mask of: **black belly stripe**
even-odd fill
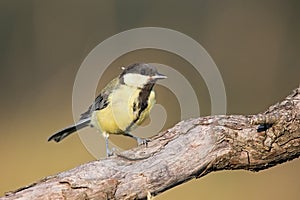
[[[137,107],[138,113],[136,118],[132,121],[128,127],[127,127],[125,132],[129,131],[134,124],[139,120],[142,113],[147,107],[148,105],[148,101],[149,97],[154,85],[152,82],[151,84],[147,84],[143,87],[139,93],[138,99],[138,103]],[[134,105],[134,109],[136,109],[135,107]]]
[[[141,90],[139,94],[138,101],[138,110],[139,110],[138,114],[137,119],[135,119],[136,122],[139,118],[142,112],[147,108],[148,104],[148,100],[151,92],[153,88],[154,84],[148,84],[144,86]]]

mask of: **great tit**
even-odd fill
[[[121,134],[135,139],[139,145],[142,144],[146,144],[148,140],[140,138],[131,134],[130,131],[132,130],[142,123],[149,115],[151,109],[155,103],[155,94],[153,88],[157,80],[167,78],[165,75],[158,73],[157,69],[152,64],[140,63],[136,63],[124,68],[120,75],[108,83],[96,98],[93,104],[89,107],[87,111],[81,114],[79,121],[73,125],[67,127],[57,132],[48,139],[48,141],[55,140],[57,143],[72,133],[87,126],[95,127],[97,130],[101,131],[105,139],[107,157],[110,156],[114,153],[109,149],[108,138],[109,140],[109,134]]]

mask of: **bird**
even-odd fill
[[[113,152],[109,147],[109,134],[121,134],[132,138],[137,141],[138,145],[147,144],[148,139],[138,137],[130,133],[133,130],[145,120],[149,115],[151,109],[156,102],[155,97],[154,86],[158,80],[167,78],[167,76],[159,73],[154,64],[142,63],[133,63],[126,67],[122,67],[122,72],[115,78],[108,83],[101,91],[94,101],[89,107],[86,112],[82,113],[78,122],[59,131],[49,137],[48,141],[52,141],[59,142],[71,134],[82,128],[89,127],[93,127],[100,131],[105,139],[106,153],[107,157],[112,156]]]

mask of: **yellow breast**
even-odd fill
[[[95,111],[92,115],[92,124],[97,128],[103,132],[106,132],[112,134],[119,134],[124,132],[127,127],[131,124],[134,119],[136,119],[138,112],[133,109],[134,105],[138,105],[138,97],[141,90],[133,87],[129,87],[125,85],[121,85],[118,89],[113,92],[109,97],[109,104],[105,109]],[[136,125],[140,125],[144,121],[146,117],[148,117],[149,113],[155,102],[155,94],[152,90],[148,99],[148,106],[141,114],[139,119],[136,123]],[[135,126],[131,127],[135,129]]]

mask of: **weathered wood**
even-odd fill
[[[299,157],[300,153],[300,87],[281,102],[272,106],[262,114],[245,116],[240,115],[214,116],[204,117],[182,121],[170,129],[152,138],[147,147],[141,146],[114,156],[104,159],[87,163],[65,172],[46,178],[28,186],[9,193],[0,200],[21,198],[28,199],[146,199],[148,194],[155,195],[193,178],[199,178],[212,171],[242,169],[254,171],[262,170],[292,159]]]

